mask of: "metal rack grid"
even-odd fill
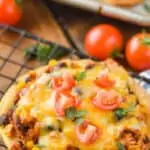
[[[0,24],[0,43],[2,43],[6,44],[4,45],[9,47],[9,49],[7,53],[7,55],[3,55],[4,49],[0,51],[0,83],[1,83],[0,90],[0,99],[2,96],[7,90],[10,86],[16,79],[19,75],[23,73],[24,70],[30,70],[41,65],[43,65],[44,64],[36,61],[32,62],[29,58],[25,58],[22,56],[22,61],[20,61],[20,62],[11,56],[15,55],[16,51],[16,50],[21,52],[19,53],[23,56],[24,50],[26,48],[30,45],[26,45],[24,49],[20,48],[21,43],[26,39],[30,40],[32,44],[36,45],[39,44],[46,44],[51,46],[53,52],[59,49],[66,51],[66,54],[74,54],[80,56],[80,58],[88,57],[88,56],[79,51],[72,48],[67,48],[52,42],[35,35],[22,29],[20,29],[10,26]],[[15,34],[15,37],[13,41],[12,40],[10,41],[4,38],[6,34],[10,34],[8,33]],[[10,73],[12,69],[11,66],[17,66],[18,69],[15,69],[16,71],[12,73],[14,75],[9,74],[9,72],[4,69],[10,67]],[[1,80],[7,80],[9,81],[8,85],[4,85],[1,82]],[[5,88],[1,87],[4,86]]]

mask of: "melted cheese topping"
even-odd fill
[[[111,69],[111,70],[107,67],[105,63],[94,62],[95,66],[91,69],[85,70],[86,67],[90,60],[75,61],[78,67],[72,68],[71,61],[67,60],[63,60],[67,65],[67,67],[56,69],[49,73],[45,73],[38,76],[34,82],[28,87],[26,93],[22,95],[17,105],[15,113],[21,117],[26,117],[31,116],[35,118],[40,124],[40,135],[38,139],[38,145],[40,145],[39,149],[46,150],[66,150],[67,146],[70,145],[77,147],[81,150],[118,150],[117,143],[119,139],[121,132],[125,129],[138,130],[141,134],[143,136],[147,134],[147,126],[143,120],[137,119],[141,114],[140,110],[143,106],[137,105],[137,99],[135,94],[129,94],[128,87],[128,81],[129,77],[127,73],[120,68],[120,72]],[[94,143],[90,144],[85,144],[81,143],[76,134],[75,129],[76,123],[66,117],[59,117],[56,113],[55,107],[56,97],[56,91],[51,88],[51,79],[54,77],[60,77],[66,72],[70,72],[74,77],[79,72],[83,71],[87,72],[86,73],[86,77],[78,82],[76,80],[76,84],[70,93],[75,96],[79,98],[81,101],[80,109],[83,109],[87,111],[87,113],[84,117],[84,119],[89,121],[101,130],[100,135]],[[104,89],[97,86],[93,82],[99,75],[105,73],[107,73],[111,79],[115,81],[114,87],[110,90],[117,92],[125,101],[119,106],[124,109],[128,109],[131,105],[135,105],[133,109],[125,117],[120,120],[116,120],[114,113],[114,111],[105,111],[94,106],[91,101],[96,93],[101,90],[105,90],[109,91],[109,89]],[[82,92],[79,94],[75,93],[75,88],[79,89]],[[51,131],[45,128],[52,126],[55,129]],[[61,131],[58,129],[61,128]]]

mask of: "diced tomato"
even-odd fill
[[[59,115],[57,116],[63,117],[65,114],[65,109],[66,109],[70,107],[78,107],[80,104],[80,100],[68,93],[59,93],[58,95],[57,93],[55,105],[56,113]]]
[[[107,74],[103,74],[105,75],[102,75],[95,80],[95,84],[100,87],[105,88],[112,88],[113,87],[115,82],[111,79],[110,78]]]
[[[86,144],[90,144],[94,143],[97,139],[98,137],[99,139],[100,134],[99,130],[96,126],[89,123],[89,122],[86,121],[80,125],[76,125],[76,129],[75,127],[77,137],[81,143]]]
[[[72,75],[68,73],[64,73],[62,77],[56,77],[52,79],[52,85],[53,89],[55,89],[60,92],[63,91],[71,90],[74,85],[75,85],[75,81]]]
[[[94,106],[100,109],[105,110],[113,110],[117,108],[118,108],[122,101],[122,98],[115,93],[116,92],[108,91],[99,91],[96,96],[93,100],[92,102]]]

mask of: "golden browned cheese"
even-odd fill
[[[0,107],[0,109],[5,108],[5,110],[1,110],[0,114],[4,121],[1,121],[0,132],[7,146],[12,150],[16,149],[17,150],[147,150],[150,140],[148,126],[146,121],[147,111],[146,105],[140,100],[132,88],[132,80],[126,71],[112,60],[108,60],[103,62],[97,62],[90,60],[73,60],[65,59],[60,61],[52,60],[42,71],[34,72],[34,78],[30,78],[32,73],[31,72],[22,78],[19,79],[13,89],[17,92],[14,94],[19,94],[19,98],[15,99],[15,104],[11,102],[11,106],[6,108],[6,105],[10,105],[2,100]],[[84,144],[78,137],[76,130],[76,126],[78,126],[75,119],[71,119],[65,115],[59,116],[56,111],[56,106],[54,102],[56,101],[56,92],[51,83],[52,79],[58,77],[62,77],[64,73],[69,73],[74,77],[75,83],[71,89],[69,94],[70,94],[80,100],[80,103],[77,109],[86,111],[86,113],[79,119],[86,120],[96,127],[100,131],[98,137],[93,142]],[[117,93],[122,100],[120,104],[115,109],[109,110],[105,110],[94,106],[92,102],[97,93],[105,91]],[[101,87],[95,84],[95,80],[102,74],[107,74],[113,82],[113,86],[110,88]],[[107,104],[104,98],[103,102]],[[12,109],[12,112],[7,113]]]

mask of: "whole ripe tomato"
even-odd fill
[[[15,25],[20,19],[22,15],[22,10],[19,3],[17,3],[17,0],[0,0],[0,23],[4,24]]]
[[[115,27],[111,25],[107,24],[102,24],[94,27],[88,32],[85,38],[85,48],[88,54],[92,55],[91,56],[99,58],[101,60],[103,60],[107,58],[112,56],[114,50],[115,52],[117,50],[121,51],[123,47],[123,37],[119,30]]]
[[[132,37],[131,38],[127,43],[126,48],[126,53],[125,51],[126,58],[130,66],[134,68],[135,70],[139,70],[139,71],[143,70],[150,69],[150,34],[146,33],[140,33]]]

